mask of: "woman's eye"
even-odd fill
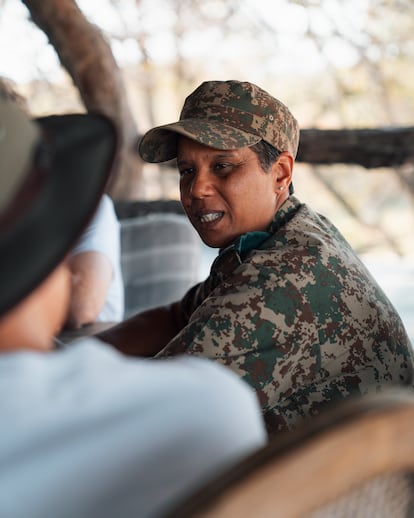
[[[230,172],[234,166],[232,165],[234,164],[226,163],[218,163],[214,165],[214,170],[220,173],[223,173]]]
[[[194,168],[182,168],[180,169],[179,170],[179,174],[181,178],[185,176],[187,176],[193,173],[194,173]]]

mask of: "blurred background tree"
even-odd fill
[[[98,108],[110,114],[122,127],[123,144],[130,158],[111,194],[116,198],[153,199],[178,197],[176,172],[155,166],[141,166],[135,155],[136,136],[150,127],[175,120],[186,95],[204,80],[233,78],[255,82],[285,102],[297,117],[302,128],[336,129],[345,128],[373,128],[387,126],[412,126],[414,119],[414,91],[412,87],[414,41],[411,37],[414,27],[413,0],[196,0],[43,0],[1,0],[0,33],[0,73],[14,80],[18,89],[27,98],[32,114],[41,114]],[[387,249],[402,256],[413,252],[413,164],[409,162],[397,167],[367,170],[353,165],[315,166],[296,164],[295,187],[299,197],[333,219],[360,252]],[[30,18],[47,34],[52,45]]]

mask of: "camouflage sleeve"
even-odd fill
[[[264,269],[248,263],[242,265],[225,281],[219,284],[193,312],[186,327],[161,351],[160,356],[188,353],[203,356],[217,361],[229,367],[252,386],[257,392],[264,411],[275,404],[275,390],[283,392],[290,384],[285,372],[294,366],[297,370],[309,371],[310,365],[318,361],[313,357],[313,352],[305,347],[290,348],[291,335],[287,341],[286,322],[292,320],[285,312],[295,311],[290,305],[280,299],[279,304],[276,299],[285,297],[285,292],[276,290],[274,282]],[[298,341],[303,344],[309,340]]]

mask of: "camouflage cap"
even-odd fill
[[[139,153],[142,159],[148,162],[155,163],[171,160],[177,156],[177,143],[178,135],[182,135],[210,147],[217,149],[236,149],[247,146],[251,146],[263,140],[270,144],[280,151],[289,151],[295,159],[299,141],[299,125],[287,107],[281,102],[259,87],[249,82],[231,81],[212,81],[204,82],[191,94],[186,99],[178,122],[157,127],[148,131],[139,142]]]

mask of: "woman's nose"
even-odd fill
[[[212,176],[208,171],[204,171],[200,170],[194,176],[191,183],[190,188],[190,195],[194,198],[203,198],[207,196],[212,193],[213,189],[213,180]]]

